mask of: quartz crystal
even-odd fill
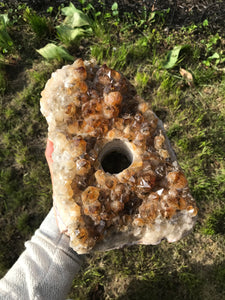
[[[46,118],[48,125],[48,138],[54,143],[53,162],[53,198],[60,228],[70,236],[71,247],[79,254],[88,253],[94,250],[107,250],[133,244],[158,244],[163,239],[173,242],[178,240],[192,229],[196,220],[197,210],[195,202],[190,193],[187,180],[177,161],[164,130],[162,123],[143,100],[139,97],[130,82],[120,73],[104,65],[99,67],[94,61],[85,61],[78,59],[71,65],[67,65],[53,73],[42,92],[41,105],[41,112]]]

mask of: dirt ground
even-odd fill
[[[165,10],[170,9],[166,22],[167,26],[175,28],[201,22],[207,19],[214,32],[219,31],[225,26],[225,20],[224,16],[225,12],[225,2],[222,0],[217,1],[209,0],[140,0],[117,0],[119,1],[112,0],[108,0],[97,1],[87,0],[86,3],[91,3],[97,10],[100,6],[103,7],[101,3],[105,4],[106,9],[110,9],[113,3],[117,1],[119,8],[119,12],[132,12],[137,15],[143,13],[143,7],[145,7],[147,12],[159,10]],[[33,8],[38,11],[45,11],[50,6],[63,4],[67,5],[71,1],[65,0],[25,0],[21,2],[26,3]],[[76,0],[72,1],[76,7],[80,7],[80,2]],[[17,2],[13,0],[8,1],[15,3]]]

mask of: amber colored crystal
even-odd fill
[[[60,221],[70,237],[70,243],[72,248],[79,253],[88,253],[93,250],[106,250],[120,247],[129,244],[156,244],[165,238],[170,242],[177,241],[193,228],[198,210],[189,189],[187,180],[178,163],[165,132],[162,123],[150,109],[150,105],[138,96],[133,86],[121,73],[112,69],[105,65],[99,67],[95,62],[78,59],[71,65],[65,66],[54,73],[47,83],[42,93],[41,110],[48,123],[48,137],[54,144],[52,177],[54,182],[53,189],[54,204]]]

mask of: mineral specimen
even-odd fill
[[[41,110],[48,123],[48,138],[54,143],[53,162],[53,195],[54,203],[60,223],[60,227],[70,236],[71,247],[78,253],[87,253],[93,250],[107,250],[123,246],[127,244],[156,244],[165,238],[170,242],[176,241],[191,230],[196,220],[197,210],[195,202],[190,193],[187,181],[177,161],[164,130],[162,123],[143,100],[137,95],[135,89],[123,75],[105,65],[100,67],[91,61],[85,61],[78,59],[71,65],[66,66],[52,74],[42,93]]]

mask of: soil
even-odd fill
[[[113,3],[117,1],[120,12],[132,12],[136,15],[141,16],[144,7],[148,13],[152,11],[160,11],[170,9],[168,15],[167,13],[166,25],[170,27],[177,28],[189,25],[193,23],[197,24],[207,19],[213,32],[222,31],[225,26],[225,2],[222,0],[215,1],[211,0],[117,0],[119,1],[111,0],[94,1],[88,0],[85,3],[91,3],[97,11],[102,7],[102,2],[105,6],[106,10],[110,10]],[[25,3],[37,11],[42,12],[46,12],[46,9],[50,6],[58,7],[61,4],[67,5],[71,2],[68,0],[22,0],[21,2]],[[80,1],[76,0],[72,3],[78,8],[81,6]],[[16,5],[17,1],[9,0],[9,3]]]

